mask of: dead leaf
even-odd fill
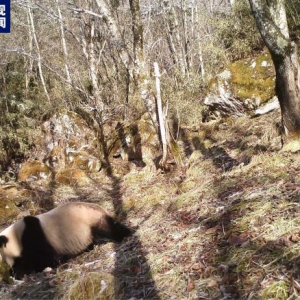
[[[186,243],[180,246],[180,251],[183,251],[187,250],[188,247]]]
[[[208,234],[213,234],[220,230],[221,228],[218,224],[217,226],[207,229],[205,233]]]
[[[216,279],[215,281],[214,279],[210,281],[207,285],[207,287],[211,287],[210,288],[218,286],[217,281],[216,283]]]
[[[300,241],[300,234],[298,233],[293,233],[289,238],[290,241],[295,243]]]
[[[204,268],[204,265],[200,262],[193,264],[191,268],[191,269],[196,271]]]
[[[215,267],[209,266],[206,268],[205,267],[204,273],[205,277],[208,277],[215,273],[217,270]]]
[[[242,233],[239,235],[233,233],[228,239],[228,241],[231,245],[238,246],[242,245],[244,243],[248,240],[248,234],[246,233]]]
[[[188,284],[187,289],[188,292],[193,291],[191,290],[195,289],[195,284],[193,280],[189,280]]]
[[[131,272],[136,275],[139,273],[140,273],[141,269],[138,265],[132,265],[130,268]]]

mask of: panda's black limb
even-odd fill
[[[58,258],[54,249],[48,242],[41,226],[40,221],[38,218],[31,216],[24,217],[25,228],[22,237],[21,242],[23,246],[23,249],[21,253],[21,257],[15,259],[13,267],[13,271],[14,275],[18,278],[22,277],[24,274],[28,274],[34,272],[39,272],[43,271],[47,267],[55,267],[58,263]]]
[[[5,248],[8,241],[8,238],[6,236],[2,235],[0,237],[0,247],[4,246]]]

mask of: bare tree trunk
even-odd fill
[[[25,63],[25,94],[27,98],[29,91],[29,84],[32,77],[33,71],[33,61],[32,57],[33,47],[33,37],[31,28],[30,24],[31,24],[29,16],[29,14],[27,14],[28,30],[28,41],[29,57],[24,57]]]
[[[143,47],[143,28],[139,3],[139,0],[129,0],[133,26],[132,26],[134,50],[134,57],[133,61],[134,65],[132,69],[132,60],[123,40],[122,36],[116,21],[106,1],[104,0],[95,0],[99,10],[99,13],[82,9],[75,9],[76,12],[81,12],[103,19],[107,26],[120,57],[128,72],[130,78],[134,78],[140,92],[143,101],[153,120],[156,120],[155,107],[155,102],[150,92],[150,75],[148,74],[144,58]],[[86,57],[89,54],[85,53]]]
[[[93,104],[97,107],[102,111],[104,110],[104,104],[102,100],[101,99],[98,81],[98,68],[95,50],[94,37],[95,39],[95,23],[94,19],[91,19],[89,25],[90,29],[87,44],[88,61],[89,65],[89,69],[90,77],[92,85],[92,94],[94,102]]]
[[[146,63],[144,58],[143,39],[143,27],[140,9],[139,0],[129,0],[132,18],[132,25],[134,53],[134,75],[135,81],[140,91],[141,97],[148,111],[151,115],[153,121],[156,121],[156,111],[155,102],[150,92],[150,77]]]
[[[184,63],[185,69],[185,73],[188,77],[189,76],[189,72],[191,65],[190,57],[189,53],[190,51],[189,50],[190,46],[188,33],[189,29],[188,26],[188,22],[187,9],[186,4],[184,0],[182,0],[181,3],[182,25],[183,23],[183,38],[184,42],[183,53]]]
[[[165,15],[164,13],[164,17],[167,29],[167,39],[168,45],[171,55],[174,65],[178,66],[180,65],[178,55],[175,44],[173,30],[174,26],[172,26],[173,22],[170,22],[170,10],[171,10],[169,1],[164,1],[163,4],[163,10],[167,9],[167,14]],[[182,72],[182,67],[181,70]]]
[[[49,102],[50,102],[50,98],[45,82],[43,74],[41,59],[42,59],[40,49],[39,44],[36,33],[34,21],[33,13],[30,7],[28,7],[28,13],[31,27],[31,31],[32,35],[35,45],[37,51],[38,63],[39,74],[42,85],[46,96]]]
[[[98,111],[97,117],[101,117],[102,113],[105,108],[105,104],[102,99],[101,94],[99,83],[99,70],[100,60],[103,50],[105,43],[100,51],[98,51],[95,42],[97,42],[95,37],[97,28],[95,28],[95,16],[93,12],[87,11],[82,9],[78,9],[78,11],[83,12],[87,15],[82,16],[83,20],[82,25],[80,28],[80,38],[77,39],[82,48],[83,53],[87,61],[90,82],[89,93],[88,97],[90,98],[92,106]],[[102,17],[103,16],[95,15],[98,17]]]
[[[72,83],[72,82],[69,65],[68,62],[68,55],[67,46],[66,42],[64,29],[62,16],[59,4],[59,0],[56,0],[58,14],[60,26],[61,40],[62,47],[64,56],[65,64],[65,68],[67,80],[71,85]]]
[[[200,67],[199,65],[201,74],[203,81],[205,78],[205,69],[203,55],[201,42],[199,40],[199,53]]]
[[[105,0],[96,0],[97,5],[99,10],[99,14],[98,17],[101,17],[105,22],[108,27],[110,33],[113,41],[117,47],[118,52],[121,59],[123,63],[128,70],[130,70],[130,57],[127,50],[120,31],[118,26],[113,15],[110,10],[110,9]]]
[[[174,62],[178,64],[179,69],[180,69],[182,74],[185,75],[186,73],[186,69],[184,53],[183,45],[182,44],[179,29],[179,25],[177,17],[173,3],[169,0],[164,0],[163,4],[167,13],[165,18],[168,29],[168,33],[167,37],[170,50]]]
[[[193,39],[194,37],[195,41],[198,41],[198,46],[199,64],[198,71],[202,72],[201,73],[202,80],[206,79],[205,78],[205,68],[203,55],[202,46],[202,40],[201,42],[202,37],[198,29],[193,35]],[[196,5],[195,10],[195,16],[193,24],[193,27],[199,28],[200,26],[199,15],[198,8]]]
[[[168,149],[166,133],[165,120],[164,114],[163,113],[161,96],[160,81],[160,74],[159,67],[157,62],[154,62],[154,73],[156,85],[157,99],[157,107],[158,115],[159,127],[161,139],[162,144],[163,154],[161,162],[161,165],[164,169],[166,166]]]
[[[297,52],[297,47],[295,43],[290,40],[286,15],[284,0],[275,0],[271,1],[263,0],[249,0],[253,14],[262,37],[271,54],[276,72],[276,91],[280,104],[282,115],[282,120],[286,138],[285,142],[298,141],[300,150],[300,73]]]

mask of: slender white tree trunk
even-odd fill
[[[33,61],[32,57],[33,47],[33,36],[31,28],[29,14],[27,14],[28,32],[28,43],[29,55],[28,57],[24,57],[25,63],[25,71],[26,69],[25,76],[25,94],[27,98],[29,91],[29,84],[32,77],[33,71]]]
[[[94,40],[95,34],[95,21],[92,19],[90,22],[90,30],[88,43],[87,48],[88,46],[88,58],[90,74],[91,82],[92,82],[93,92],[92,92],[94,99],[95,103],[94,104],[98,106],[100,105],[100,110],[101,112],[104,108],[104,104],[102,100],[101,100],[99,87],[98,80],[98,66],[96,57]]]
[[[150,84],[150,77],[144,56],[144,48],[143,29],[143,25],[141,15],[139,0],[129,0],[132,19],[133,44],[134,60],[134,74],[135,82],[140,92],[141,97],[147,109],[151,116],[154,123],[156,122],[156,111],[155,102],[153,97],[150,92],[151,91]]]
[[[189,50],[190,45],[189,44],[189,37],[188,33],[190,30],[188,23],[187,9],[186,4],[184,0],[182,0],[181,4],[182,18],[183,30],[184,34],[183,41],[183,57],[184,61],[185,73],[188,77],[189,76],[189,72],[191,65]]]
[[[199,42],[199,52],[200,68],[201,74],[203,81],[205,78],[205,68],[203,56],[202,47],[201,42]]]
[[[154,62],[154,73],[156,86],[157,102],[158,119],[159,123],[159,127],[161,139],[162,144],[163,154],[161,162],[162,167],[165,168],[167,159],[168,148],[167,139],[166,133],[165,118],[163,113],[161,96],[160,81],[160,74],[159,67],[157,62]]]
[[[71,84],[72,84],[72,82],[69,65],[68,62],[68,53],[66,41],[65,37],[65,33],[64,29],[62,16],[59,3],[59,0],[55,0],[57,5],[57,9],[59,18],[60,27],[61,39],[61,43],[63,51],[65,63],[65,67],[67,82]]]
[[[205,78],[205,67],[202,48],[202,36],[199,30],[195,30],[195,32],[193,35],[193,36],[198,43],[198,47],[199,63],[199,67],[203,81]],[[196,5],[195,10],[195,15],[193,25],[193,29],[194,27],[198,28],[200,27],[200,23],[199,16],[198,8]]]
[[[168,36],[169,46],[171,53],[173,57],[173,61],[178,64],[179,69],[180,69],[182,74],[185,75],[186,73],[186,66],[185,62],[184,49],[180,35],[179,28],[179,24],[177,14],[176,14],[173,2],[169,0],[165,0],[163,3],[164,7],[167,12],[166,16],[165,16],[168,29]]]
[[[98,7],[99,11],[99,15],[105,22],[108,27],[110,33],[113,41],[116,45],[118,45],[117,49],[121,60],[127,69],[130,69],[130,57],[127,50],[120,31],[119,28],[111,11],[105,0],[96,0],[96,3]]]
[[[46,85],[43,74],[43,72],[41,60],[42,60],[39,44],[36,33],[34,19],[33,13],[31,8],[29,6],[28,8],[28,12],[31,28],[31,30],[37,53],[38,62],[37,60],[38,66],[40,79],[46,96],[49,102],[50,102],[50,98]]]

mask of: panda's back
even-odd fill
[[[93,226],[96,226],[103,218],[106,214],[104,209],[97,205],[79,202],[74,203],[69,203],[58,207],[46,213],[36,216],[39,219],[44,232],[47,239],[58,254],[63,255],[74,255],[86,249],[93,242],[92,231]]]

